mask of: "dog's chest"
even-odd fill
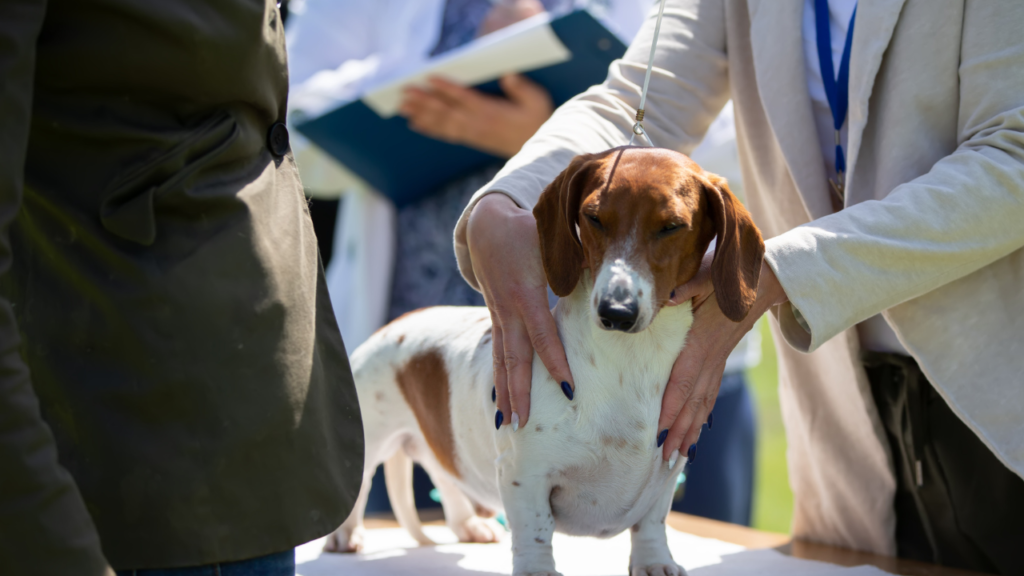
[[[648,510],[672,476],[656,442],[661,400],[671,367],[682,346],[691,316],[688,309],[664,309],[649,329],[637,335],[603,331],[591,322],[585,298],[570,298],[556,316],[576,386],[574,401],[565,400],[552,381],[534,382],[530,425],[514,435],[517,446],[537,456],[530,464],[542,468],[550,486],[552,511],[560,531],[584,535],[610,535],[627,528]],[[546,375],[538,360],[533,369]]]

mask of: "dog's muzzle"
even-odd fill
[[[631,330],[636,324],[639,313],[639,304],[630,292],[622,287],[617,287],[599,301],[598,314],[603,329],[627,332]]]

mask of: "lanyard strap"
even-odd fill
[[[642,121],[644,117],[647,92],[653,66],[653,62],[663,14],[665,6],[665,0],[661,0],[655,28],[647,67],[644,82],[642,89],[640,103],[635,116],[636,121],[632,128],[633,134],[630,139],[629,145],[633,145],[635,137],[642,134],[653,148],[655,146],[653,142],[642,126]]]
[[[833,67],[829,18],[828,0],[815,0],[816,40],[821,74],[828,102],[832,112],[835,134],[836,159],[835,164],[839,185],[843,183],[846,166],[840,139],[840,130],[847,116],[849,79],[849,64],[856,9],[855,5],[849,24],[839,68],[838,77],[834,74]]]

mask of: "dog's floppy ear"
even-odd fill
[[[712,174],[704,173],[707,180],[704,186],[704,192],[711,219],[715,226],[717,239],[715,255],[712,267],[712,282],[720,309],[731,321],[738,322],[745,318],[755,301],[765,247],[760,231],[755,226],[749,213],[730,191],[724,179]]]
[[[572,293],[580,279],[584,259],[584,255],[577,231],[578,218],[582,196],[598,166],[597,155],[585,154],[574,158],[566,169],[557,176],[543,191],[533,211],[537,223],[543,267],[551,289],[558,297],[566,297]]]

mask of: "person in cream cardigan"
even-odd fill
[[[781,403],[788,437],[788,462],[794,498],[794,536],[867,551],[1004,574],[1024,573],[1019,546],[1024,537],[1024,288],[1024,3],[1010,0],[872,0],[827,2],[834,68],[838,70],[847,31],[854,25],[849,61],[849,107],[838,138],[847,158],[845,175],[836,173],[831,112],[821,86],[814,0],[668,0],[654,59],[644,126],[657,146],[691,152],[727,99],[733,99],[747,205],[768,241],[753,313],[740,323],[729,322],[719,310],[703,273],[676,291],[675,304],[692,299],[696,309],[693,330],[667,386],[659,428],[669,430],[663,456],[691,445],[709,412],[727,353],[762,312],[768,311],[779,347]],[[528,420],[530,359],[535,348],[554,378],[575,387],[546,305],[533,207],[544,187],[576,156],[628,143],[654,31],[655,10],[623,59],[612,64],[606,81],[562,106],[496,177],[473,196],[455,230],[456,253],[463,276],[484,294],[495,320],[495,357],[508,368],[496,376],[500,408]],[[844,195],[836,195],[830,180],[843,184]]]

